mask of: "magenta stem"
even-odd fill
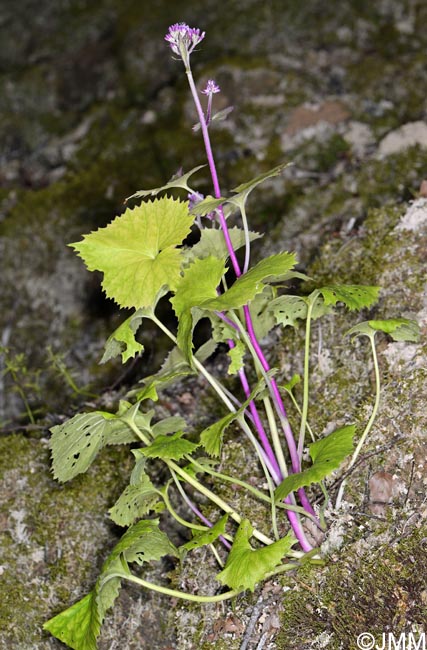
[[[190,88],[196,108],[202,132],[206,153],[214,190],[215,198],[221,198],[221,192],[207,125],[192,74],[191,69],[187,66],[186,71]],[[222,206],[218,206],[218,212],[220,224],[236,277],[240,277],[242,273],[232,244]],[[249,337],[256,351],[264,370],[268,371],[270,367],[260,347],[255,334],[249,307],[245,305],[244,310]],[[288,510],[287,515],[294,531],[304,551],[313,549],[306,539],[298,517],[294,512]],[[291,458],[293,472],[299,472],[301,468],[295,441],[289,426],[284,431]],[[287,419],[285,409],[275,380],[271,378],[271,385],[275,404],[282,416]],[[265,450],[267,456],[272,464],[278,466],[276,457],[267,439],[268,446]],[[299,495],[303,494],[304,496],[301,502],[307,511],[313,514],[313,510],[303,490],[299,490]],[[261,432],[265,433],[261,423],[261,429],[256,426],[262,441]],[[255,420],[254,412],[258,410],[254,403],[252,413]],[[283,478],[279,467],[279,477]],[[256,418],[260,421],[258,412]]]

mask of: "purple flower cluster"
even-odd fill
[[[173,52],[182,58],[189,55],[193,51],[197,44],[201,42],[205,36],[205,32],[201,32],[201,30],[197,28],[190,28],[186,23],[177,23],[169,27],[169,30],[165,37],[165,39],[169,44]]]
[[[210,95],[215,94],[220,92],[220,88],[216,83],[215,81],[210,79],[208,81],[205,89],[201,91],[202,93],[206,95]]]

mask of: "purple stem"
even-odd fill
[[[184,490],[182,490],[181,494],[184,500],[189,507],[204,524],[210,528],[214,527],[213,526],[212,522],[209,521],[197,507],[189,498],[186,494]],[[220,534],[219,538],[225,547],[229,550],[231,549],[231,544]]]
[[[203,137],[209,167],[213,184],[215,197],[220,198],[221,192],[206,121],[191,71],[189,66],[186,70],[189,84],[198,115]],[[222,206],[218,206],[219,220],[236,277],[240,277],[242,273],[232,244]],[[270,367],[263,354],[254,332],[251,315],[247,305],[244,310],[249,336],[257,354],[261,353],[259,357],[264,369],[268,371]],[[287,515],[294,531],[304,551],[309,551],[313,548],[306,539],[298,517],[294,512],[288,510]],[[293,472],[299,472],[301,468],[295,441],[292,434],[285,436],[291,457]],[[271,384],[275,400],[280,411],[286,418],[286,412],[276,383],[272,377]],[[313,510],[303,490],[299,490],[304,494],[304,508],[313,515]],[[266,449],[267,455],[271,461],[277,463],[274,453],[272,459]]]

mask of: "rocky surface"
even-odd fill
[[[122,317],[101,295],[98,278],[90,276],[65,245],[108,221],[123,209],[123,199],[138,189],[160,185],[175,172],[204,162],[198,133],[190,131],[195,118],[179,62],[173,60],[162,38],[169,24],[182,19],[208,32],[193,61],[199,85],[214,77],[222,88],[217,107],[235,106],[228,119],[217,126],[213,138],[224,191],[287,159],[295,163],[280,177],[269,182],[249,201],[251,224],[266,233],[254,255],[296,249],[303,268],[319,279],[378,284],[384,287],[375,317],[410,316],[425,327],[426,202],[422,198],[411,205],[426,178],[427,140],[425,3],[414,0],[348,3],[329,7],[319,0],[284,7],[282,1],[230,0],[226,13],[220,3],[203,0],[197,4],[106,0],[14,3],[3,0],[0,10],[0,253],[2,264],[0,306],[1,372],[0,377],[1,471],[1,531],[2,613],[0,647],[22,650],[63,647],[40,631],[43,620],[79,597],[93,582],[103,558],[118,536],[104,515],[125,482],[130,468],[125,452],[105,454],[87,477],[60,487],[51,480],[47,448],[48,426],[102,398],[107,409],[130,383],[159,363],[146,333],[148,355],[129,367],[124,381],[116,385],[118,366],[98,366],[104,340]],[[358,631],[379,631],[392,607],[395,630],[407,630],[425,620],[425,593],[410,568],[422,562],[425,478],[425,346],[393,343],[383,338],[379,348],[384,381],[381,413],[358,470],[350,475],[342,513],[330,512],[329,565],[285,584],[269,584],[251,598],[239,601],[234,611],[226,606],[209,608],[205,619],[196,610],[127,588],[106,624],[101,648],[253,648],[298,648],[350,648]],[[353,324],[343,316],[336,326],[328,321],[316,335],[319,352],[313,378],[319,431],[342,421],[364,421],[371,405],[371,367],[365,346],[336,345],[335,327]],[[278,358],[285,377],[299,370],[298,337],[285,331]],[[168,409],[193,412],[198,386],[168,395]],[[378,590],[370,592],[361,578],[365,562],[378,579]],[[354,608],[343,609],[361,589],[376,605],[368,620],[365,600],[354,598]],[[196,412],[203,421],[210,403],[204,391]],[[202,171],[197,181],[199,191],[211,191]],[[388,582],[387,565],[401,575]]]

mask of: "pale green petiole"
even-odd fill
[[[208,526],[194,524],[185,520],[176,512],[171,504],[169,499],[168,492],[169,482],[164,488],[158,491],[164,500],[165,505],[167,509],[173,518],[179,523],[183,526],[193,530],[204,531],[210,530]]]
[[[307,301],[306,333],[305,336],[304,363],[303,390],[303,401],[301,413],[301,420],[298,444],[298,455],[300,459],[302,458],[307,424],[308,407],[309,399],[309,368],[310,348],[311,326],[311,321],[312,313],[315,302],[320,294],[316,289],[310,295]]]
[[[101,584],[102,588],[111,578],[118,578],[127,580],[146,588],[168,596],[199,603],[214,603],[233,598],[243,592],[236,590],[231,590],[215,596],[200,596],[172,589],[155,584],[138,577],[131,574],[112,573],[108,575],[106,579]]]
[[[362,447],[372,427],[378,412],[380,401],[380,392],[381,388],[379,367],[375,344],[375,330],[371,333],[363,333],[368,337],[370,341],[373,358],[375,378],[375,400],[372,412],[368,422],[356,447],[348,467],[349,470],[355,463],[358,457]],[[344,492],[345,482],[344,480],[341,484],[336,501],[335,508],[336,509],[340,508]]]

